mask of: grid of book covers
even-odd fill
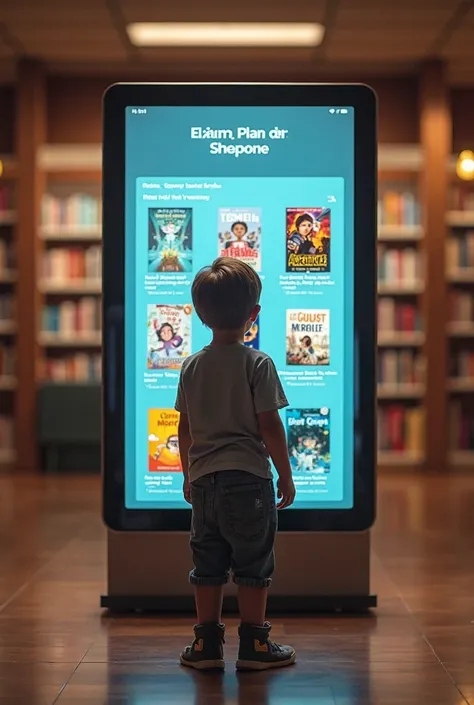
[[[285,273],[321,274],[331,272],[331,212],[329,208],[315,205],[310,207],[287,207],[280,240],[284,255]],[[184,275],[191,281],[193,274],[193,207],[159,208],[148,208],[148,273],[166,279],[168,275]],[[192,314],[193,308],[190,300],[177,304],[171,298],[168,303],[148,303],[147,308],[147,349],[146,370],[149,377],[159,372],[176,371],[176,378],[185,359],[193,352]],[[330,409],[321,405],[317,408],[288,408],[283,412],[291,464],[295,479],[311,476],[316,478],[315,485],[321,485],[331,468]],[[281,344],[284,348],[287,369],[328,367],[331,363],[331,311],[327,308],[291,308],[286,309],[286,330],[281,331]],[[216,255],[235,258],[247,263],[260,273],[264,264],[262,249],[262,227],[264,215],[261,208],[228,208],[216,209]],[[150,476],[163,475],[162,487],[166,485],[166,477],[181,471],[178,440],[178,412],[170,408],[153,408],[148,410],[148,472]],[[266,325],[264,310],[245,334],[244,343],[248,348],[260,349],[261,327]]]

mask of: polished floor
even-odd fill
[[[103,617],[98,605],[105,583],[105,532],[100,519],[99,479],[92,477],[0,477],[0,705],[109,705],[182,705],[459,705],[474,702],[474,474],[455,477],[386,476],[380,481],[379,518],[373,537],[373,590],[378,593],[380,607],[373,616],[341,616],[273,620],[278,640],[292,642],[299,654],[298,665],[279,673],[237,676],[230,666],[224,677],[191,673],[176,666],[176,655],[190,633],[187,619],[148,617]],[[228,640],[227,660],[235,658],[236,642],[232,634]]]

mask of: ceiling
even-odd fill
[[[287,0],[239,0],[239,4],[219,0],[181,0],[173,3],[154,0],[0,0],[0,78],[7,80],[13,77],[17,60],[25,56],[37,58],[44,62],[51,73],[93,73],[118,72],[126,76],[131,74],[183,80],[201,78],[221,80],[223,76],[245,80],[269,75],[277,79],[323,78],[327,76],[348,77],[415,73],[421,61],[433,58],[444,58],[447,63],[450,82],[454,85],[474,84],[474,0]],[[130,44],[126,31],[127,23],[141,21],[225,21],[322,22],[326,27],[326,37],[318,49],[274,49],[264,50],[242,49],[138,49]]]

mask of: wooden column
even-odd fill
[[[446,388],[447,370],[447,341],[446,334],[447,312],[447,290],[445,264],[445,254],[447,230],[446,225],[446,216],[448,200],[448,180],[447,163],[451,152],[452,130],[449,92],[444,64],[438,60],[424,64],[420,78],[420,137],[424,158],[424,169],[422,178],[425,236],[424,240],[425,254],[425,271],[424,316],[426,335],[427,384],[426,395],[426,467],[428,471],[445,471],[447,464],[447,392]]]
[[[18,322],[17,365],[18,384],[16,406],[16,425],[17,465],[19,470],[30,472],[37,469],[36,390],[37,365],[39,359],[38,332],[39,298],[37,282],[38,263],[38,227],[40,215],[40,203],[43,190],[43,177],[38,165],[38,149],[46,140],[46,96],[45,79],[41,64],[26,58],[19,63],[17,81],[17,120],[18,202],[17,256],[18,260],[17,309]]]

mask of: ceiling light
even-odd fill
[[[323,25],[316,23],[132,23],[127,26],[127,32],[132,43],[138,46],[151,47],[189,46],[198,47],[289,47],[314,47],[319,45],[323,40],[325,29]]]
[[[470,150],[463,150],[459,155],[456,166],[456,172],[459,178],[469,181],[474,179],[474,153]]]

